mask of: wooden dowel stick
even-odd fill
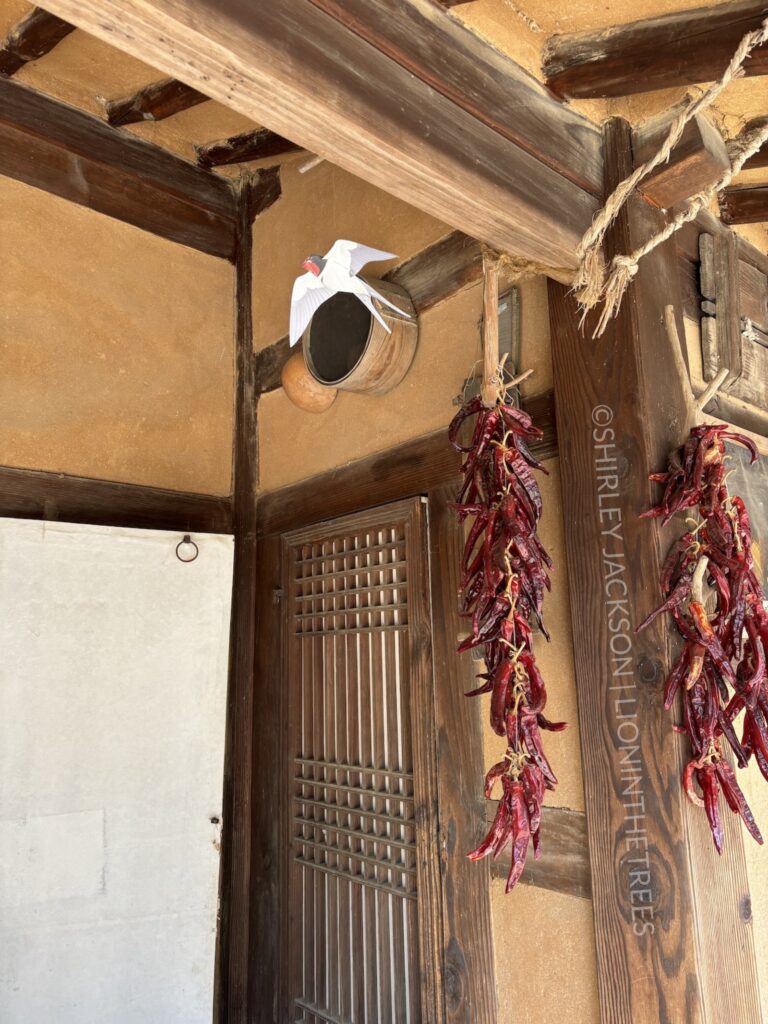
[[[716,376],[710,383],[706,389],[696,401],[695,404],[700,411],[703,411],[708,402],[712,399],[728,377],[730,372],[728,367],[722,367],[718,372]]]
[[[484,260],[483,323],[483,370],[481,391],[483,403],[489,407],[495,404],[499,385],[496,379],[499,363],[498,281],[499,277],[499,262],[495,260]]]

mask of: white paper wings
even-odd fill
[[[379,293],[357,275],[367,263],[396,258],[395,254],[373,248],[347,240],[342,239],[336,241],[323,258],[309,258],[317,272],[309,271],[298,277],[294,283],[291,302],[289,341],[291,347],[299,340],[314,314],[321,304],[338,292],[348,292],[357,296],[383,326],[389,329],[372,302],[373,297],[404,315],[408,315]]]

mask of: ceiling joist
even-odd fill
[[[205,168],[235,164],[280,156],[293,152],[299,151],[303,148],[264,127],[237,134],[227,139],[212,142],[195,147],[198,166]]]
[[[765,0],[737,0],[635,22],[598,31],[552,37],[546,47],[543,68],[547,83],[556,94],[570,98],[615,97],[712,81],[722,74],[745,33],[759,27],[767,12]],[[768,74],[768,45],[754,50],[743,69],[747,76]]]
[[[161,236],[212,255],[232,259],[235,255],[237,214],[236,193],[230,182],[133,135],[116,132],[100,119],[40,93],[14,80],[0,78],[0,173]]]
[[[10,77],[26,63],[39,59],[50,52],[62,40],[74,30],[74,26],[61,18],[39,7],[36,7],[13,27],[0,48],[0,75]]]
[[[206,101],[207,96],[177,79],[168,78],[149,84],[131,95],[119,99],[106,101],[105,108],[108,123],[114,127],[147,121],[160,121]]]
[[[300,145],[439,219],[513,255],[547,268],[561,280],[570,280],[577,263],[577,247],[596,210],[602,186],[600,135],[587,120],[557,101],[527,73],[430,0],[415,0],[386,7],[363,0],[273,0],[268,4],[233,3],[224,5],[218,0],[106,0],[47,0],[47,6],[83,29],[180,79]]]
[[[768,222],[768,184],[755,186],[727,188],[724,192],[721,201],[721,212],[722,220],[728,224],[742,224]]]

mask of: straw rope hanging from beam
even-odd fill
[[[616,187],[584,236],[578,248],[579,268],[574,283],[574,289],[584,314],[602,303],[603,307],[594,337],[601,336],[611,318],[616,315],[628,286],[638,271],[640,260],[696,216],[739,172],[747,161],[768,141],[768,123],[764,123],[735,140],[729,151],[731,165],[713,185],[691,197],[681,211],[660,231],[631,253],[616,255],[607,268],[603,256],[603,244],[606,232],[640,182],[657,167],[666,162],[688,123],[699,113],[711,105],[725,88],[744,74],[743,64],[753,50],[768,40],[768,17],[759,28],[747,33],[740,43],[722,77],[697,98],[690,101],[673,121],[666,138],[656,154],[640,166]]]

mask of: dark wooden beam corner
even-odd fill
[[[768,221],[768,184],[751,186],[732,187],[725,189],[720,202],[721,215],[724,222],[731,225],[735,224],[758,223]]]
[[[243,193],[251,221],[271,207],[282,196],[282,191],[279,166],[261,170],[250,176],[245,183]]]
[[[557,95],[570,98],[614,97],[713,81],[722,74],[743,36],[760,25],[766,14],[765,0],[736,0],[633,22],[592,32],[552,36],[544,52],[543,69],[547,84]],[[768,74],[768,45],[755,49],[743,68],[747,76]]]
[[[9,79],[0,77],[0,173],[179,243],[215,256],[234,259],[236,244],[237,201],[233,184],[147,141],[113,129],[102,120]]]
[[[0,75],[10,77],[25,64],[39,59],[48,53],[73,31],[75,26],[61,18],[39,7],[34,7],[26,16],[13,27],[0,48]]]
[[[195,146],[198,166],[209,169],[216,166],[222,166],[270,158],[301,150],[300,146],[265,128],[259,128],[221,140]]]
[[[197,90],[174,78],[168,78],[149,84],[131,95],[105,102],[105,111],[108,122],[113,128],[143,121],[157,121],[165,119],[208,100],[207,96]]]
[[[688,123],[681,138],[671,153],[670,159],[645,177],[639,187],[640,191],[657,206],[667,209],[714,184],[731,165],[725,141],[717,128],[701,113]],[[679,113],[679,107],[641,125],[633,131],[633,154],[635,167],[640,165],[656,153],[667,136],[672,119]]]

